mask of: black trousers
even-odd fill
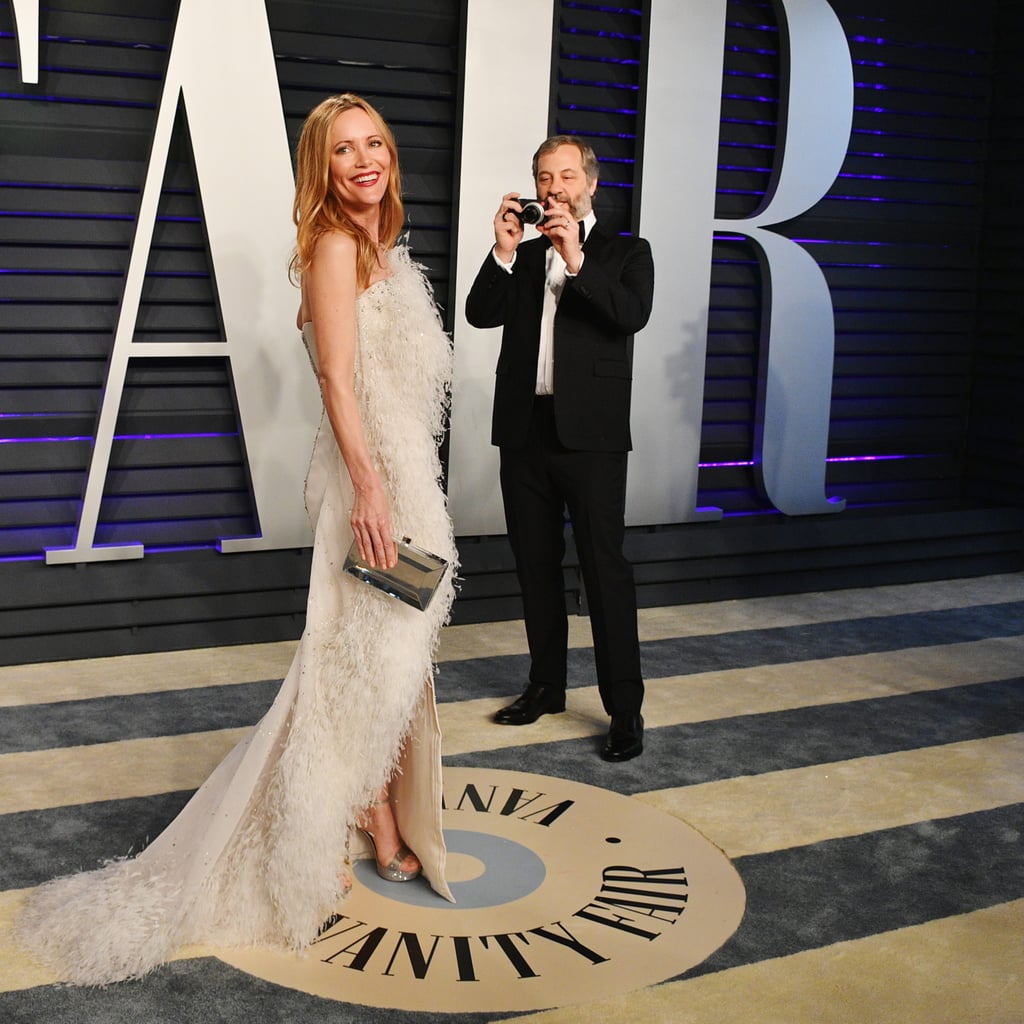
[[[607,714],[639,714],[644,692],[640,666],[635,589],[632,567],[623,553],[627,453],[567,450],[558,442],[552,398],[537,397],[527,444],[524,448],[501,448],[500,478],[507,525],[523,599],[525,623],[531,659],[530,682],[562,690],[566,686],[568,627],[561,563],[565,552],[564,511],[568,509],[589,604],[599,692]]]

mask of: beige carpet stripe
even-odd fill
[[[274,643],[202,649],[0,667],[0,708],[25,705],[236,684],[269,679],[283,679],[294,653],[296,641],[283,641]]]
[[[641,609],[638,614],[638,627],[641,641],[705,635],[710,636],[728,632],[784,627],[887,615],[944,610],[975,605],[1006,603],[1024,599],[1024,572],[971,579],[933,582]],[[442,638],[441,660],[456,660],[490,655],[523,654],[527,651],[522,620],[449,627]],[[587,647],[592,643],[588,617],[570,616],[570,647]]]
[[[963,580],[643,609],[639,613],[639,632],[643,641],[834,621],[880,615],[931,611],[1024,599],[1024,572]],[[270,643],[26,665],[0,666],[0,707],[250,682],[284,677],[294,652],[295,640]],[[443,633],[439,661],[527,653],[522,620],[448,627]],[[570,616],[570,645],[584,648],[591,643],[589,618]]]
[[[22,752],[0,756],[0,815],[101,801],[127,799],[198,788],[236,743],[248,733],[247,727],[174,736],[140,739],[40,751]]]
[[[991,809],[1024,801],[1024,733],[943,745],[651,792],[638,795],[638,799],[691,824],[733,858],[768,852]]]
[[[1024,638],[1004,638],[961,644],[675,677],[648,681],[644,712],[648,728],[938,689],[1018,675],[1024,660]],[[244,732],[243,728],[0,755],[0,814],[112,799],[125,799],[197,787]],[[439,708],[446,755],[601,735],[608,727],[596,687],[572,689],[566,714],[544,717],[527,728],[494,726],[489,717],[502,701],[491,698],[441,704]]]
[[[643,1021],[647,1024],[793,1024],[796,1020],[821,1024],[856,1024],[894,1022],[901,1024],[1019,1024],[1024,1016],[1024,972],[1021,968],[1020,934],[1024,928],[1024,902],[1020,900],[961,915],[663,985],[603,1001],[504,1019],[515,1024],[618,1024],[628,1021]]]
[[[52,984],[59,980],[54,973],[36,963],[14,940],[14,921],[31,889],[0,891],[0,987],[0,992],[16,991],[42,985]]]

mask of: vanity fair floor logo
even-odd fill
[[[444,772],[444,828],[449,851],[447,877],[457,902],[449,905],[421,880],[399,885],[378,880],[369,861],[357,861],[355,888],[314,945],[301,957],[245,950],[221,956],[227,963],[277,984],[339,1001],[427,1012],[524,1011],[595,1000],[666,980],[703,961],[735,931],[743,914],[745,893],[737,872],[719,849],[689,826],[638,801],[587,785],[555,778],[501,770],[450,768]]]

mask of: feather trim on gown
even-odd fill
[[[426,613],[411,608],[342,573],[343,560],[351,542],[352,486],[326,416],[321,422],[306,481],[305,500],[315,535],[305,629],[288,673],[270,710],[216,769],[169,826],[140,855],[46,883],[33,893],[17,925],[20,941],[68,982],[97,985],[142,976],[186,944],[304,949],[314,938],[321,923],[343,898],[340,879],[355,820],[397,770],[393,792],[400,830],[423,864],[425,877],[442,897],[452,898],[444,878],[444,845],[441,830],[440,743],[432,681],[433,658],[454,597],[453,578],[457,558],[443,491],[438,451],[451,373],[451,344],[440,323],[430,286],[403,246],[390,252],[391,275],[359,296],[355,382],[366,439],[388,494],[395,532],[453,562]],[[312,324],[306,324],[302,336],[316,371]]]

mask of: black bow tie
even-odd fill
[[[586,230],[585,225],[583,219],[577,223],[579,223],[579,241],[582,246],[585,240]]]

